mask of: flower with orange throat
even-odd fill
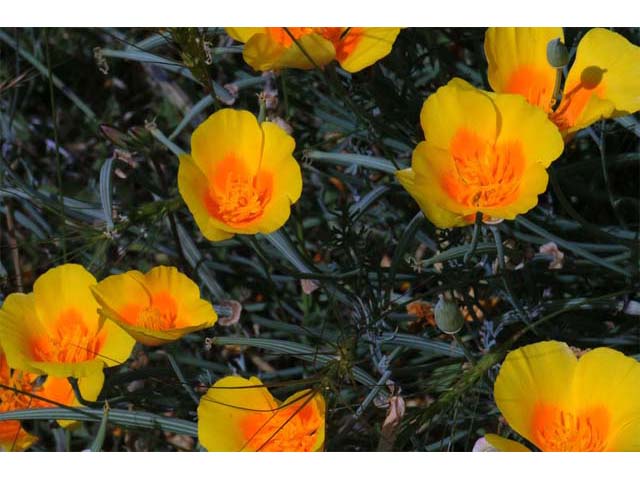
[[[176,340],[188,333],[213,326],[217,320],[217,315],[210,303],[201,299],[198,286],[185,275],[179,272],[175,267],[157,266],[145,274],[135,270],[108,277],[91,288],[101,308],[101,312],[120,326],[138,341],[146,345],[154,346]]]
[[[243,57],[246,63],[254,69],[259,71],[278,70],[284,68],[310,69],[323,66],[334,60],[336,52],[333,44],[311,27],[226,27],[226,32],[233,39],[245,44],[243,51]]]
[[[198,435],[200,443],[210,451],[298,451],[309,452],[322,450],[324,445],[325,411],[325,402],[321,394],[309,390],[299,391],[282,402],[277,401],[257,377],[246,379],[235,376],[228,376],[217,381],[201,399],[198,409]]]
[[[179,191],[205,237],[213,241],[225,240],[237,233],[241,234],[272,233],[284,225],[290,214],[290,206],[299,199],[302,189],[302,179],[300,166],[292,155],[295,145],[294,139],[275,123],[263,122],[259,124],[255,116],[245,110],[221,109],[212,115],[194,131],[191,140],[191,155],[181,154],[178,175]]]
[[[503,363],[494,386],[494,395],[497,406],[511,428],[542,451],[640,451],[640,362],[610,348],[598,348],[589,351],[576,358],[576,354],[564,343],[553,341],[544,341],[523,347],[509,353]],[[486,435],[487,441],[500,451],[524,451],[528,449],[517,442],[494,435]]]
[[[76,398],[72,387],[67,378],[59,378],[48,376],[45,381],[40,381],[40,375],[10,368],[0,345],[0,413],[4,413],[19,410],[50,407],[58,405],[81,406]],[[0,451],[22,451],[29,448],[38,438],[29,434],[22,428],[19,421],[11,420],[2,420],[0,424]],[[104,379],[103,373],[99,372],[98,374],[80,379],[77,386],[85,400],[94,401],[99,395]],[[66,427],[76,422],[60,420],[60,425]]]
[[[344,70],[354,73],[372,65],[390,53],[400,28],[389,27],[234,27],[225,29],[232,38],[246,44],[242,54],[246,62],[256,70],[264,71],[287,67],[309,69],[326,65],[335,58]]]
[[[477,213],[482,213],[485,220],[513,219],[519,214],[527,212],[537,204],[538,195],[545,191],[548,179],[546,168],[562,153],[564,144],[557,129],[541,110],[530,105],[520,95],[490,94],[477,89],[460,79],[453,79],[445,86],[440,88],[425,101],[419,118],[427,140],[418,144],[413,153],[411,168],[396,172],[398,180],[416,201],[429,220],[439,228],[449,228],[473,223]]]
[[[600,119],[628,115],[640,110],[640,47],[632,44],[622,36],[609,30],[598,28],[590,29],[581,40],[578,46],[574,63],[569,70],[564,86],[561,100],[558,104],[554,98],[557,69],[550,65],[547,56],[547,46],[550,41],[557,39],[563,40],[563,28],[489,28],[486,34],[484,46],[489,65],[488,74],[489,83],[496,93],[516,93],[524,96],[528,102],[544,110],[565,136],[587,127]]]
[[[98,305],[89,288],[97,283],[95,278],[79,264],[66,264],[49,270],[36,280],[31,294],[14,293],[7,297],[0,311],[0,340],[10,366],[19,370],[58,377],[73,377],[77,378],[101,376],[103,368],[118,365],[127,360],[135,343],[134,339],[111,320],[102,319],[98,312]]]

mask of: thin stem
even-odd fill
[[[465,254],[462,261],[466,264],[469,260],[471,256],[475,253],[478,244],[479,236],[479,232],[482,222],[482,212],[478,212],[477,211],[473,230],[472,239],[469,249]]]

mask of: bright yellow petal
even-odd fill
[[[36,311],[39,319],[48,330],[57,328],[57,323],[60,317],[70,311],[77,313],[81,322],[92,332],[97,332],[99,325],[99,317],[97,313],[98,305],[89,288],[97,283],[95,277],[82,266],[77,264],[65,264],[48,270],[35,281],[33,288]]]
[[[289,199],[291,203],[295,203],[300,197],[302,190],[302,178],[300,166],[297,161],[293,156],[293,152],[295,148],[295,140],[280,127],[274,123],[270,122],[263,122],[261,126],[264,136],[264,143],[260,170],[272,174],[274,183],[273,188],[274,192],[278,195],[284,195]]]
[[[198,440],[208,451],[240,451],[247,445],[247,440],[243,435],[241,428],[241,423],[244,418],[254,413],[274,411],[279,406],[277,402],[258,378],[254,377],[247,379],[241,377],[229,376],[218,380],[201,399],[198,409]]]
[[[427,142],[436,147],[445,150],[449,150],[452,140],[460,130],[468,130],[487,142],[495,142],[498,128],[498,116],[494,105],[489,96],[477,89],[469,89],[466,85],[456,81],[451,81],[448,85],[441,87],[425,101],[420,116],[421,123]]]
[[[131,271],[120,274],[112,275],[102,280],[96,285],[91,288],[94,296],[100,305],[101,311],[105,312],[109,318],[119,315],[122,310],[131,304],[141,305],[141,308],[150,305],[151,301],[151,296],[148,290],[135,274]],[[144,280],[144,275],[139,276]]]
[[[33,367],[30,362],[32,357],[29,355],[30,339],[44,328],[37,317],[33,293],[27,294],[15,293],[9,295],[5,300],[0,311],[0,343],[3,348],[8,364],[15,369],[41,374],[45,373]]]
[[[575,60],[566,79],[562,101],[552,117],[565,134],[587,127],[599,119],[631,114],[640,110],[640,47],[633,44],[617,33],[601,28],[594,28],[589,31],[579,43]]]
[[[488,76],[489,82],[494,91],[500,93],[513,93],[523,95],[530,104],[540,107],[546,112],[550,111],[556,77],[556,69],[549,64],[547,58],[547,46],[550,41],[558,38],[563,41],[563,32],[561,28],[548,28],[530,27],[524,28],[502,27],[492,27],[487,30],[485,37],[484,49],[488,62]]]
[[[178,173],[178,185],[179,191],[195,221],[205,238],[211,241],[221,241],[233,237],[234,233],[221,229],[227,227],[209,214],[205,205],[205,199],[209,191],[209,184],[207,179],[203,172],[198,168],[190,155],[181,155]]]
[[[219,177],[217,174],[219,169],[225,169],[229,158],[241,163],[250,175],[255,175],[259,167],[263,141],[262,132],[255,116],[248,111],[229,109],[221,109],[216,112],[196,128],[191,138],[191,155],[194,162],[209,181]]]
[[[332,61],[335,56],[334,46],[320,35],[315,33],[304,35],[298,38],[288,46],[278,42],[268,33],[253,35],[245,45],[243,53],[243,57],[246,63],[256,70],[261,71],[275,70],[283,68],[289,68],[310,69],[323,66]]]
[[[268,203],[261,218],[253,225],[251,229],[246,229],[246,233],[252,234],[256,233],[269,234],[274,232],[281,228],[286,223],[290,216],[291,206],[290,200],[286,197],[278,195]]]
[[[421,142],[413,152],[412,165],[414,167],[396,172],[397,179],[416,201],[427,218],[438,228],[450,228],[467,224],[462,213],[456,208],[450,208],[452,201],[446,194],[441,186],[441,180],[438,165],[443,162],[448,162],[448,152],[430,147],[427,142]]]
[[[511,427],[522,436],[531,441],[535,440],[532,430],[535,410],[538,405],[553,405],[565,410],[569,407],[571,402],[569,390],[578,361],[573,353],[565,343],[553,341],[546,341],[525,346],[511,352],[507,356],[502,365],[494,386],[494,395],[497,406]]]
[[[226,33],[233,39],[242,43],[246,43],[254,35],[263,33],[267,32],[265,27],[225,27]]]
[[[335,57],[335,49],[332,43],[318,34],[314,33],[299,38],[297,43],[285,50],[274,66],[274,68],[290,68],[309,69],[317,67],[321,67],[331,62]]]
[[[119,365],[124,363],[128,360],[135,345],[135,339],[113,321],[109,319],[105,319],[102,327],[100,333],[105,335],[106,340],[101,349],[98,356],[104,363],[108,367]]]
[[[608,414],[609,425],[606,451],[640,451],[640,363],[634,359],[612,349],[608,348],[597,348],[584,354],[579,360],[575,371],[572,392],[575,411],[584,411],[596,406],[605,408]]]
[[[349,72],[355,73],[365,68],[370,66],[390,53],[397,36],[400,32],[400,28],[358,27],[349,27],[347,33],[341,32],[337,42],[334,43],[336,50],[336,57],[343,69]]]
[[[500,128],[496,144],[520,144],[527,164],[534,163],[547,167],[562,154],[564,147],[563,139],[556,126],[551,122],[543,111],[527,103],[520,95],[496,95],[494,101],[500,116]]]
[[[522,444],[516,441],[508,439],[498,435],[492,434],[487,434],[484,436],[488,443],[501,452],[530,452],[531,450]]]

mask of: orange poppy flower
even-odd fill
[[[389,54],[400,29],[396,28],[353,27],[227,27],[226,31],[232,38],[245,44],[243,56],[247,64],[259,71],[278,69],[287,67],[292,68],[309,69],[326,65],[335,58],[345,70],[353,73],[369,66]]]
[[[500,93],[516,93],[524,96],[528,102],[543,109],[558,127],[564,136],[584,128],[601,119],[632,114],[640,110],[640,47],[634,45],[617,33],[601,28],[595,28],[588,31],[581,40],[578,46],[575,60],[566,78],[561,101],[557,106],[553,97],[557,71],[547,61],[547,44],[554,39],[564,40],[562,28],[488,28],[484,46],[489,65],[488,74],[489,82],[494,91]]]
[[[473,223],[477,212],[481,212],[486,220],[512,219],[537,205],[538,195],[546,190],[548,178],[546,169],[562,152],[564,144],[557,129],[541,110],[530,105],[519,95],[491,94],[477,89],[460,79],[453,79],[424,102],[420,118],[426,141],[421,142],[413,152],[411,168],[396,172],[398,180],[416,201],[429,220],[439,228],[449,228]]]
[[[210,303],[201,299],[198,286],[185,275],[179,272],[175,267],[157,266],[145,274],[135,270],[108,277],[91,288],[102,309],[102,313],[115,322],[141,343],[154,346],[176,340],[188,333],[210,327],[217,321],[217,315]]]
[[[97,283],[95,278],[80,265],[67,264],[51,269],[39,277],[34,284],[33,293],[26,294],[16,293],[9,295],[0,309],[0,341],[3,347],[9,364],[12,368],[39,374],[46,374],[56,377],[90,377],[101,375],[104,367],[122,364],[129,356],[136,341],[112,321],[101,319],[98,313],[98,305],[89,288]]]
[[[299,199],[302,189],[302,179],[300,167],[292,154],[296,143],[282,128],[271,122],[258,123],[256,118],[251,112],[223,108],[212,115],[194,131],[191,140],[192,155],[181,155],[178,176],[179,191],[203,234],[208,240],[217,241],[228,239],[237,233],[246,234],[271,233],[283,226],[290,214],[290,206]]]
[[[257,377],[246,379],[235,376],[228,376],[217,381],[201,399],[198,409],[198,435],[200,443],[210,451],[321,451],[324,445],[325,403],[321,394],[306,390],[298,392],[282,402],[277,401]]]
[[[38,382],[39,375],[10,368],[3,351],[0,346],[0,413],[25,409],[52,407],[58,404],[73,406],[80,406],[71,386],[66,378],[59,378],[49,377],[43,382]],[[19,421],[9,420],[0,421],[0,451],[23,451],[30,447],[38,438],[30,434],[23,429]],[[94,401],[98,396],[102,387],[104,376],[101,371],[98,374],[80,379],[78,387],[85,400]],[[60,420],[60,425],[66,427],[77,422]],[[46,402],[50,400],[55,403]]]
[[[499,410],[513,429],[543,451],[640,451],[640,362],[610,348],[596,348],[577,358],[573,351],[564,343],[553,341],[545,341],[523,347],[509,353],[502,365],[494,387],[494,396]],[[487,441],[500,451],[524,451],[528,449],[517,442],[494,435],[486,435]]]

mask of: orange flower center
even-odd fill
[[[265,172],[260,172],[256,175],[250,174],[240,160],[233,156],[228,156],[216,169],[208,193],[205,197],[205,204],[211,216],[230,226],[236,227],[245,226],[258,219],[263,215],[266,205],[271,200],[273,177]]]
[[[312,451],[316,443],[319,429],[323,423],[311,399],[302,409],[300,401],[283,408],[278,409],[273,412],[253,413],[244,417],[241,423],[241,429],[246,439],[244,450],[275,452],[308,452]]]
[[[593,407],[579,413],[564,410],[554,405],[542,405],[537,406],[534,412],[532,428],[534,442],[542,451],[572,451],[576,452],[605,451],[607,444],[607,435],[609,431],[610,417],[609,412],[603,407]]]
[[[581,74],[580,82],[572,85],[565,85],[563,97],[556,111],[551,113],[550,118],[558,127],[561,131],[565,131],[573,127],[580,116],[584,111],[590,99],[595,95],[596,97],[603,98],[605,94],[606,88],[602,79],[605,71],[594,66],[585,69]]]
[[[537,69],[527,66],[523,66],[513,72],[506,86],[505,93],[510,93],[519,94],[525,97],[530,104],[540,107],[547,113],[551,112],[553,98],[553,90],[555,83],[555,71]]]
[[[284,47],[290,47],[294,42],[293,38],[297,40],[301,37],[314,32],[313,27],[285,27],[266,27],[267,32],[273,40]]]
[[[336,59],[340,62],[346,60],[355,49],[360,42],[364,31],[363,27],[350,27],[346,28],[340,27],[325,27],[320,29],[322,36],[334,44],[336,52]]]
[[[169,292],[161,292],[152,295],[148,305],[144,306],[140,304],[131,304],[124,306],[120,312],[120,317],[127,323],[133,326],[156,331],[165,331],[176,327],[178,316],[177,302]]]
[[[103,342],[103,336],[93,334],[84,322],[81,314],[76,309],[68,309],[60,314],[57,324],[53,330],[47,335],[35,338],[31,346],[33,357],[36,361],[66,363],[77,363],[94,359],[99,355]]]
[[[464,128],[458,131],[452,140],[450,150],[455,167],[455,171],[443,177],[443,186],[446,192],[461,205],[476,208],[505,206],[513,202],[517,196],[525,163],[524,155],[520,143],[509,143],[498,145],[491,145],[474,133]]]
[[[162,292],[152,297],[151,305],[142,309],[138,318],[138,326],[152,330],[167,330],[175,327],[177,316],[177,308],[176,303],[172,296],[167,292]]]
[[[28,394],[34,391],[33,383],[39,375],[18,371],[11,373],[4,354],[0,353],[0,384],[16,389],[17,391],[10,390],[6,388],[0,388],[0,412],[9,411],[28,408],[32,402],[31,398]]]

